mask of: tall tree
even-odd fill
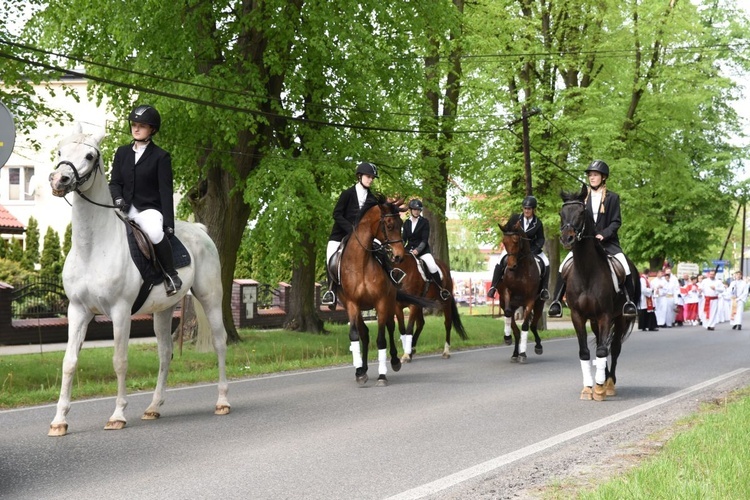
[[[40,253],[39,252],[40,234],[38,222],[32,215],[29,219],[26,229],[25,247],[21,263],[25,270],[33,271],[36,264],[39,260]]]

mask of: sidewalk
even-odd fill
[[[18,354],[23,354],[40,353],[58,351],[65,351],[68,343],[50,343],[48,344],[38,344],[20,345],[0,346],[0,356]],[[84,342],[81,349],[91,348],[110,347],[114,344],[112,340],[93,340]],[[129,344],[146,343],[156,343],[156,337],[136,337],[129,340]]]

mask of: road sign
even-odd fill
[[[12,154],[16,135],[14,121],[11,114],[4,104],[0,101],[0,168],[5,165]]]

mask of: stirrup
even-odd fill
[[[390,278],[396,285],[400,285],[406,276],[406,274],[403,270],[396,268],[390,270]]]
[[[491,286],[488,291],[486,295],[490,298],[494,298],[496,294],[497,291],[495,287],[493,286]]]
[[[171,276],[167,274],[165,277],[164,283],[167,296],[172,296],[176,294],[181,288],[182,283],[180,279],[176,276]]]
[[[631,301],[629,301],[624,304],[622,314],[626,317],[635,317],[637,314],[637,310],[634,303]]]
[[[334,305],[336,302],[336,298],[335,293],[331,290],[327,290],[321,299],[321,304],[324,305],[331,306],[329,305]]]
[[[540,299],[545,301],[550,299],[550,296],[548,291],[545,287],[545,289],[542,289],[539,295]]]
[[[558,318],[562,317],[562,304],[560,301],[554,300],[556,301],[553,301],[549,308],[548,312],[548,316],[552,317],[556,317]]]
[[[439,294],[441,299],[441,300],[446,301],[451,297],[451,293],[447,289],[443,288],[442,287]]]

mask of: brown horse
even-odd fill
[[[567,265],[562,274],[566,282],[566,301],[571,312],[571,319],[577,335],[579,346],[579,355],[583,376],[583,387],[580,399],[602,401],[608,396],[615,396],[616,377],[615,371],[623,343],[631,333],[635,318],[622,316],[625,295],[617,291],[618,283],[613,283],[610,259],[596,237],[594,219],[584,206],[588,188],[584,185],[580,193],[561,193],[563,204],[560,212],[561,228],[560,242],[567,249],[573,251],[572,265]],[[591,329],[595,336],[596,346],[595,373],[592,377],[592,364],[587,340],[586,321],[591,323]],[[635,280],[635,297],[640,297],[640,280]],[[628,258],[629,272],[638,274],[634,265]],[[607,356],[611,356],[611,366],[607,362]]]
[[[347,311],[350,325],[349,335],[356,380],[361,385],[367,383],[369,331],[361,315],[362,310],[375,309],[377,313],[378,329],[377,341],[379,370],[378,386],[387,386],[387,359],[385,329],[388,328],[390,344],[391,365],[394,371],[400,371],[401,365],[394,339],[396,303],[398,299],[428,305],[432,303],[400,293],[376,258],[376,253],[395,262],[402,261],[405,252],[401,236],[402,218],[401,199],[391,203],[379,194],[376,203],[363,206],[358,220],[341,257],[341,280],[339,298]]]
[[[510,361],[525,363],[527,359],[526,351],[529,328],[535,337],[535,354],[540,355],[544,352],[537,329],[538,324],[542,316],[544,301],[539,296],[539,292],[541,276],[541,267],[531,250],[529,240],[526,236],[521,224],[522,217],[518,214],[513,214],[505,225],[501,227],[503,234],[503,244],[507,254],[507,262],[505,272],[498,288],[498,294],[505,318],[505,327],[504,336],[506,345],[511,345],[511,331],[515,340],[515,347]],[[523,320],[520,331],[515,319],[515,312],[519,307],[523,307]]]
[[[462,324],[453,294],[453,282],[447,264],[437,259],[435,261],[439,268],[442,275],[441,288],[427,277],[429,273],[423,277],[419,270],[420,262],[417,257],[410,254],[396,267],[405,272],[405,277],[401,284],[401,290],[411,295],[421,296],[434,301],[438,304],[438,309],[443,311],[445,330],[445,342],[442,357],[446,359],[450,358],[450,340],[452,326],[461,338],[465,341],[468,337]],[[401,303],[395,308],[404,351],[401,362],[410,362],[416,350],[417,343],[425,323],[423,307],[413,304]],[[409,306],[409,319],[408,326],[405,326],[403,308]]]

